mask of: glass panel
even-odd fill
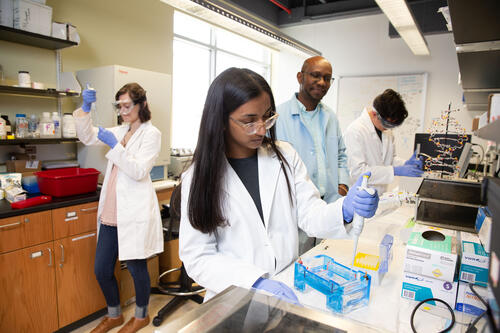
[[[246,68],[250,69],[263,76],[269,83],[270,81],[270,74],[269,67],[264,65],[253,62],[221,51],[217,52],[216,71],[216,76],[226,69],[231,67]]]
[[[222,29],[216,29],[217,47],[243,56],[259,62],[270,63],[270,53],[268,49],[260,44],[238,35]]]
[[[210,32],[211,26],[207,23],[203,21],[178,11],[174,11],[174,33],[206,44],[210,44]]]
[[[173,46],[173,87],[172,140],[171,147],[176,148],[195,148],[197,141],[199,126],[205,100],[209,85],[210,52],[207,48],[191,43],[176,39],[174,39]]]

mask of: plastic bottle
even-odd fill
[[[60,117],[58,112],[53,112],[52,115],[52,120],[54,124],[54,137],[57,138],[61,138],[61,117]]]
[[[39,127],[40,129],[40,138],[54,138],[54,124],[52,120],[49,112],[43,112]]]
[[[6,125],[6,121],[2,118],[0,118],[0,139],[4,140],[5,139],[7,138]]]
[[[28,122],[25,114],[16,114],[16,138],[27,138],[28,136]]]
[[[77,136],[75,122],[73,116],[69,113],[65,113],[63,117],[62,125],[63,123],[62,133],[64,138],[74,138]]]
[[[38,138],[40,137],[39,126],[39,122],[38,118],[35,114],[31,114],[31,115],[28,121],[28,127],[29,137],[34,138]]]
[[[8,115],[1,115],[1,119],[2,118],[5,120],[6,124],[6,131],[7,135],[12,135],[12,132],[11,123],[8,118]]]

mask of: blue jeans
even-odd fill
[[[96,277],[106,300],[107,305],[111,307],[115,307],[120,305],[119,291],[117,281],[114,275],[114,270],[116,262],[118,258],[118,246],[117,227],[110,226],[101,224],[100,226],[96,252],[95,265],[94,269]],[[148,306],[150,293],[150,280],[147,268],[147,259],[126,260],[127,267],[133,278],[136,296],[136,305],[140,307]]]

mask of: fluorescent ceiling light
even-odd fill
[[[225,1],[217,0],[160,0],[163,2],[175,8],[214,24],[245,37],[251,39],[275,50],[285,50],[302,56],[308,57],[322,54],[313,48],[306,45],[279,31],[279,28],[271,26],[253,15],[240,9],[233,5],[229,6]]]
[[[405,0],[375,0],[378,5],[385,14],[396,30],[412,51],[414,55],[430,55],[430,52],[427,46],[427,44]]]

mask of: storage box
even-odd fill
[[[66,23],[52,22],[52,30],[51,35],[52,37],[66,40],[67,38],[67,27]]]
[[[36,172],[38,183],[41,193],[58,197],[69,196],[97,191],[97,183],[99,172],[98,170],[91,168],[66,168],[64,169],[56,169]]]
[[[483,113],[479,118],[478,128],[481,128],[485,126],[489,123],[489,111]]]
[[[484,305],[475,294],[471,290],[468,283],[459,280],[457,298],[455,310],[476,316],[481,314],[487,309]],[[487,301],[487,289],[479,286],[474,286],[474,290],[483,298],[483,300]]]
[[[477,116],[473,118],[472,125],[472,131],[476,131],[479,127],[479,117]]]
[[[52,9],[51,7],[40,4],[41,3],[25,0],[14,0],[14,8],[13,27],[15,28],[49,36],[51,35]]]
[[[41,165],[40,161],[36,160],[7,160],[6,163],[7,172],[18,172],[22,173],[29,172],[33,172],[40,171],[41,169]]]
[[[457,261],[457,240],[455,236],[456,232],[452,230],[416,225],[407,243],[406,252],[404,263],[404,272],[412,273],[446,281],[453,281],[455,276]],[[442,240],[429,240],[429,235],[440,236]]]
[[[13,4],[13,0],[0,0],[0,25],[4,26],[13,27],[13,11],[14,13]]]
[[[461,281],[472,283],[481,286],[486,287],[488,282],[489,260],[489,256],[480,243],[479,237],[474,234],[463,232],[461,232],[461,246],[462,254],[461,252],[460,272],[459,276]]]
[[[421,301],[430,298],[437,298],[441,299],[449,304],[451,308],[455,308],[458,285],[458,281],[449,282],[420,275],[407,272],[403,272],[403,279],[401,297],[417,301]],[[429,304],[445,307],[443,304],[430,301]]]

